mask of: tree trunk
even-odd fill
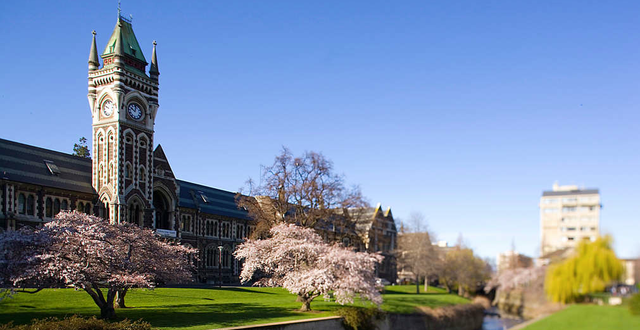
[[[301,305],[300,311],[303,312],[311,311],[310,303],[313,302],[311,301],[320,295],[315,294],[311,295],[307,293],[308,294],[300,295],[299,293],[297,300],[298,302],[302,302],[302,307]]]
[[[302,305],[300,309],[301,312],[304,312],[311,311],[311,309],[310,305],[311,301],[307,300],[305,300]]]
[[[101,310],[101,319],[115,319],[116,316],[114,307],[112,306],[104,305],[100,308]]]
[[[421,293],[419,292],[420,286],[419,277],[420,276],[416,275],[416,294],[417,294]]]
[[[106,300],[100,288],[97,284],[92,284],[92,287],[85,287],[84,290],[92,297],[94,301],[101,311],[101,319],[113,319],[116,317],[115,310],[113,306],[113,296],[115,295],[115,291],[111,289],[108,290]]]
[[[125,288],[118,290],[116,294],[115,299],[114,307],[117,308],[127,308],[125,304],[125,297],[127,293],[128,289],[129,288]]]
[[[460,285],[458,285],[458,294],[459,296],[463,296],[464,292],[464,290],[462,286]]]
[[[428,293],[428,278],[429,277],[425,276],[424,288],[424,292],[427,293]]]

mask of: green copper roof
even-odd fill
[[[116,49],[116,43],[118,40],[118,36],[122,35],[122,45],[124,53],[137,59],[147,63],[145,58],[136,38],[132,28],[131,23],[121,17],[120,17],[108,42],[102,55],[102,57],[113,54]]]

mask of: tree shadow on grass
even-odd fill
[[[118,318],[126,318],[134,320],[141,319],[151,323],[155,327],[189,327],[203,325],[207,325],[211,327],[227,327],[243,325],[254,323],[269,323],[273,319],[300,315],[300,312],[284,307],[266,306],[253,304],[239,303],[227,303],[223,304],[201,305],[177,305],[175,306],[167,305],[160,308],[137,308],[124,311],[118,310]]]
[[[219,290],[248,293],[255,294],[266,294],[271,295],[276,293],[271,292],[267,292],[260,290],[251,290],[251,288],[250,287],[246,288],[240,287],[224,287],[219,289],[217,290]]]
[[[117,320],[125,319],[136,320],[141,319],[152,324],[153,328],[206,326],[210,328],[229,327],[249,324],[274,322],[274,319],[295,316],[304,316],[313,317],[313,314],[301,313],[288,307],[267,306],[254,304],[236,303],[226,303],[222,304],[209,304],[205,305],[195,304],[166,305],[150,307],[138,307],[116,310]],[[19,312],[8,314],[0,314],[0,325],[12,321],[16,324],[29,324],[33,318],[40,319],[54,317],[61,319],[71,315],[92,316],[100,316],[99,308],[79,308],[71,311],[67,308],[52,308],[45,311]]]

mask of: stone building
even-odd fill
[[[391,283],[396,283],[398,275],[396,254],[397,246],[397,230],[393,216],[390,207],[384,210],[382,208],[380,203],[376,207],[366,209],[358,213],[356,223],[356,229],[363,243],[363,250],[369,252],[378,252],[385,258],[376,270],[376,276],[387,280]]]
[[[154,229],[158,235],[171,239],[177,239],[199,250],[197,277],[200,283],[237,284],[240,266],[232,255],[237,245],[244,241],[255,227],[246,210],[237,207],[235,193],[177,179],[161,146],[155,142],[154,133],[155,118],[159,113],[159,68],[155,41],[152,48],[151,63],[147,62],[135,35],[130,21],[119,15],[115,28],[100,56],[94,31],[88,63],[88,98],[92,119],[92,159],[86,159],[51,150],[0,139],[0,231],[17,229],[24,226],[38,226],[50,221],[62,210],[74,210],[106,218],[114,223],[129,222]],[[319,230],[324,233],[327,240],[339,240],[347,245],[374,251],[381,247],[393,249],[393,238],[387,234],[396,231],[389,211],[383,215],[375,211],[369,225],[368,243],[362,242],[354,230],[357,225],[337,226],[328,219]],[[379,274],[386,274],[393,266],[385,264]]]
[[[36,226],[51,220],[60,210],[76,210],[109,219],[112,223],[129,222],[152,228],[161,236],[177,239],[199,249],[198,280],[204,282],[238,283],[239,265],[232,255],[233,250],[250,232],[253,225],[246,212],[237,208],[234,193],[192,183],[177,179],[161,146],[156,144],[154,137],[154,125],[158,110],[159,72],[155,41],[149,66],[132,28],[131,22],[120,16],[103,52],[99,57],[95,31],[93,36],[88,63],[88,98],[92,119],[92,159],[85,159],[58,152],[0,139],[0,227],[7,231],[27,225]]]
[[[551,191],[544,191],[540,201],[540,221],[541,257],[555,251],[574,247],[582,240],[589,240],[593,241],[599,236],[601,203],[598,189],[580,189],[576,186],[560,186],[556,183]]]

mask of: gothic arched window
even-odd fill
[[[53,214],[54,216],[58,214],[60,212],[61,208],[61,203],[59,199],[57,197],[54,201],[53,206]]]
[[[24,194],[20,193],[18,197],[18,213],[23,215],[26,214],[26,198]]]
[[[29,195],[27,198],[26,207],[26,211],[27,215],[35,215],[35,200],[33,195]]]
[[[45,217],[52,218],[53,216],[53,200],[49,197],[46,198],[45,207]]]

